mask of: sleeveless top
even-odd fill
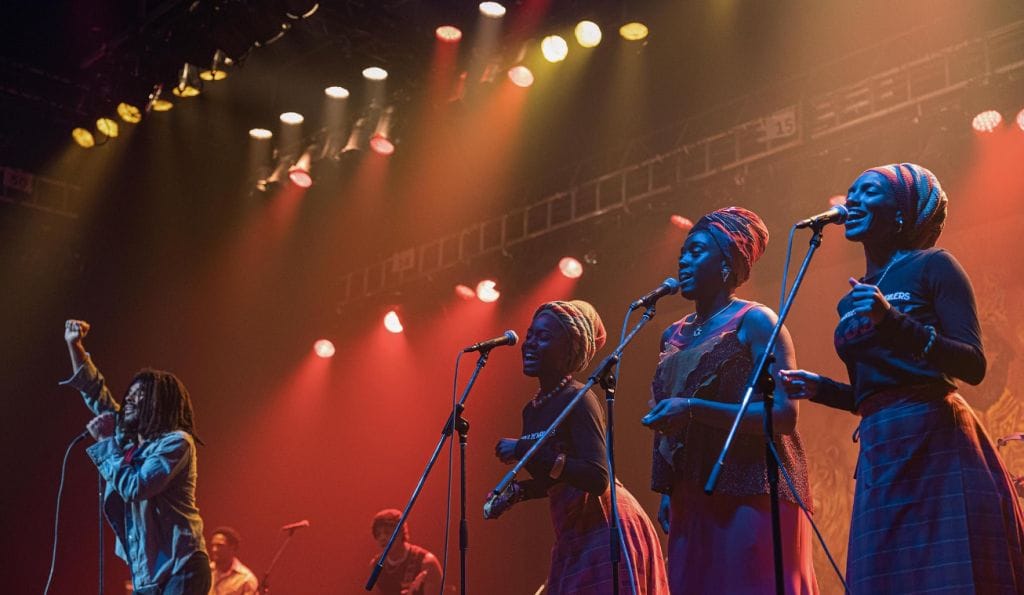
[[[380,593],[387,595],[398,595],[412,584],[420,573],[425,569],[423,563],[428,551],[420,546],[409,544],[409,551],[405,559],[395,566],[389,566],[386,561],[377,583],[377,588]],[[412,591],[413,595],[422,593],[422,586]]]
[[[731,318],[708,329],[704,335],[696,338],[684,331],[694,325],[685,318],[673,324],[674,330],[666,341],[652,383],[652,405],[668,397],[690,397],[739,405],[754,365],[752,353],[738,338],[738,330],[746,313],[761,304],[746,301]],[[708,425],[696,419],[686,419],[669,433],[655,432],[651,489],[668,495],[677,480],[689,481],[700,487],[704,486],[725,442],[729,430]],[[716,493],[737,496],[769,494],[763,434],[737,434],[716,485]],[[811,505],[806,459],[799,434],[795,431],[791,434],[776,434],[775,441],[782,463],[792,478],[798,494],[807,507]],[[780,473],[779,492],[782,498],[795,503],[795,498]],[[761,397],[755,393],[753,401],[762,401]]]

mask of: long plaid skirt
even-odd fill
[[[1007,594],[1024,593],[1024,518],[1009,476],[989,437],[963,398],[959,394],[936,395],[934,390],[910,390],[894,395],[894,391],[872,396],[861,406],[860,446],[846,576],[852,594],[908,593]]]
[[[610,488],[600,496],[594,496],[563,483],[549,490],[550,508],[556,536],[552,552],[551,566],[545,593],[553,595],[583,594],[600,595],[613,593],[612,566],[610,561],[609,524],[611,517]],[[651,521],[638,502],[621,484],[617,483],[616,492],[626,550],[622,551],[618,567],[620,594],[633,594],[624,558],[629,555],[635,570],[639,595],[669,595],[667,577],[659,538]]]

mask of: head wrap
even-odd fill
[[[571,301],[552,301],[541,305],[534,314],[534,318],[543,313],[550,313],[557,319],[570,341],[570,352],[567,356],[567,369],[571,372],[577,372],[586,368],[598,350],[604,346],[607,337],[606,330],[600,317],[596,310],[590,303],[580,300]]]
[[[863,173],[874,172],[883,176],[889,184],[898,208],[902,213],[904,224],[898,238],[901,246],[912,249],[925,249],[933,246],[941,233],[946,218],[948,199],[938,180],[930,170],[912,163],[898,163],[871,168]]]
[[[379,528],[386,527],[393,531],[393,529],[400,519],[402,514],[398,509],[384,509],[375,514],[372,525],[372,532],[376,533]],[[409,528],[407,523],[403,525],[402,535],[407,539],[409,535]]]
[[[756,213],[740,207],[726,207],[704,215],[690,230],[690,235],[700,230],[710,234],[721,251],[735,276],[737,287],[749,278],[751,267],[764,253],[769,237],[768,229]]]

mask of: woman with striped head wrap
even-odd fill
[[[747,410],[713,496],[702,491],[738,410],[755,362],[764,351],[777,318],[773,311],[755,302],[737,299],[735,289],[749,278],[752,266],[765,251],[769,231],[755,213],[736,206],[709,212],[693,226],[681,250],[678,267],[681,295],[695,304],[695,312],[671,324],[662,335],[661,354],[652,385],[652,408],[642,422],[655,431],[651,488],[663,494],[658,518],[668,535],[668,561],[669,581],[673,595],[713,593],[746,594],[773,592],[775,582],[770,499],[765,458],[763,425],[764,403],[760,394]],[[793,479],[795,493],[780,483],[780,523],[783,538],[786,593],[813,594],[818,592],[813,566],[809,524],[797,502],[811,503],[805,455],[796,428],[797,404],[777,389],[773,408],[775,441],[783,465]],[[788,333],[783,329],[773,355],[782,367],[795,366],[795,356]]]
[[[484,508],[485,518],[495,519],[514,504],[527,499],[547,498],[556,536],[545,593],[613,593],[609,524],[611,505],[605,443],[605,411],[598,397],[590,390],[525,466],[532,478],[513,482],[503,495],[489,498]],[[539,390],[523,409],[522,435],[518,438],[502,438],[495,447],[498,459],[510,464],[521,458],[583,387],[572,375],[586,369],[607,338],[604,326],[594,306],[582,300],[547,302],[536,310],[522,346],[523,373],[538,380]],[[656,530],[638,502],[621,484],[617,484],[616,497],[626,547],[623,553],[631,559],[637,582],[631,586],[626,566],[621,561],[618,570],[620,593],[668,594],[664,562]]]
[[[847,195],[846,239],[863,244],[866,261],[865,276],[848,280],[852,290],[838,302],[839,321],[834,337],[837,352],[848,368],[849,385],[801,370],[782,371],[782,385],[792,398],[804,398],[863,416],[858,430],[860,446],[846,576],[852,593],[907,592],[1024,593],[1024,523],[1011,481],[992,443],[965,400],[956,392],[955,377],[974,385],[982,381],[986,368],[972,286],[953,255],[934,247],[946,218],[947,198],[934,174],[920,165],[901,163],[869,168],[855,180]]]

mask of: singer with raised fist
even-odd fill
[[[901,163],[871,168],[860,175],[848,190],[845,238],[864,245],[865,275],[849,279],[850,291],[838,303],[839,322],[834,332],[834,347],[848,369],[849,385],[804,370],[784,370],[780,375],[787,394],[857,414],[862,418],[856,435],[860,445],[847,564],[847,581],[852,594],[931,592],[982,593],[1024,593],[1024,536],[1021,511],[1011,481],[994,445],[957,389],[955,378],[976,385],[985,376],[986,366],[972,287],[966,274],[951,253],[934,247],[947,215],[947,197],[933,173],[917,164]]]
[[[129,566],[136,595],[207,595],[211,584],[210,560],[207,555],[203,535],[203,524],[196,505],[196,438],[191,398],[185,387],[173,373],[145,368],[135,375],[120,403],[113,398],[104,378],[85,349],[83,340],[91,328],[85,321],[67,320],[65,327],[65,338],[72,362],[73,376],[62,383],[80,391],[87,406],[96,416],[86,427],[96,442],[86,451],[106,482],[103,507],[106,517],[116,536],[115,551]]]
[[[748,594],[774,592],[775,581],[771,512],[763,423],[764,399],[757,392],[740,425],[713,495],[702,491],[735,419],[756,361],[762,356],[777,319],[775,313],[761,304],[736,298],[736,289],[749,278],[751,268],[767,247],[768,230],[753,211],[731,206],[706,214],[692,227],[682,247],[677,267],[681,296],[694,302],[695,312],[671,324],[662,335],[660,360],[652,382],[652,408],[641,422],[655,431],[651,488],[663,494],[658,519],[668,534],[668,571],[672,595],[713,593]],[[780,478],[779,495],[785,590],[791,594],[813,594],[819,592],[813,568],[810,525],[799,507],[797,496],[808,507],[811,503],[806,461],[797,425],[798,405],[777,389],[773,410],[775,441],[783,466],[792,478],[797,494]],[[796,358],[788,332],[783,328],[773,353],[781,367],[792,367]]]
[[[548,497],[555,537],[545,594],[613,593],[611,554],[609,545],[610,491],[606,457],[604,408],[594,393],[589,391],[537,453],[524,466],[533,478],[514,482],[499,496],[490,496],[485,504],[485,518],[496,518],[519,501]],[[503,463],[512,464],[526,453],[583,386],[572,375],[585,370],[606,339],[605,327],[593,306],[583,300],[546,302],[536,310],[522,346],[523,374],[538,379],[539,390],[523,408],[521,437],[500,439],[494,452]],[[632,588],[624,562],[620,561],[618,572],[621,593],[668,594],[668,589],[660,544],[654,526],[637,501],[621,484],[617,484],[616,497],[626,547],[621,556],[629,556],[637,577],[636,590]]]

